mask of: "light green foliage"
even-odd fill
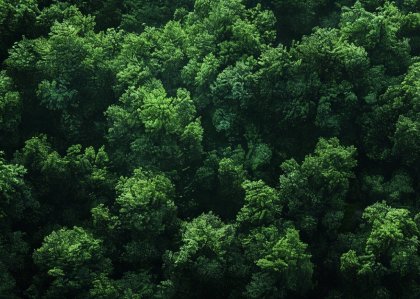
[[[245,190],[245,202],[243,207],[239,212],[237,216],[238,223],[245,226],[255,226],[271,224],[278,222],[280,219],[282,208],[282,204],[279,198],[278,191],[268,186],[262,181],[250,182],[252,181],[245,181],[242,186]]]
[[[26,141],[25,146],[22,151],[16,154],[16,160],[27,167],[27,168],[54,174],[58,174],[65,171],[63,170],[65,162],[60,159],[61,158],[59,154],[51,149],[51,146],[48,142],[46,136],[41,136],[39,137],[35,137],[31,139]]]
[[[0,194],[1,198],[0,203],[0,224],[8,223],[15,219],[19,219],[26,208],[30,208],[33,203],[30,199],[30,193],[23,179],[24,175],[26,174],[26,170],[22,165],[10,164],[4,160],[2,151],[0,154]]]
[[[195,256],[204,248],[207,248],[213,252],[222,255],[225,251],[224,245],[231,241],[230,239],[233,231],[231,226],[223,224],[217,216],[210,214],[204,214],[195,219],[190,223],[184,223],[182,239],[184,243],[179,252],[174,253],[170,255],[175,266],[190,262],[191,258]]]
[[[224,185],[227,192],[229,188],[237,189],[240,187],[246,176],[246,173],[242,166],[235,156],[223,158],[219,161],[218,176],[223,188]]]
[[[87,264],[95,265],[92,261],[97,263],[100,259],[100,255],[98,255],[100,247],[100,241],[93,238],[89,233],[78,227],[75,227],[70,230],[64,229],[54,232],[45,238],[42,246],[34,253],[35,260],[40,266],[45,266],[50,276],[59,277],[71,273],[72,270],[77,269]]]
[[[341,36],[341,32],[337,29],[317,28],[311,35],[305,36],[298,42],[292,45],[289,51],[282,47],[268,50],[261,55],[260,61],[261,69],[258,73],[260,89],[259,94],[266,104],[260,113],[266,117],[271,117],[272,121],[278,123],[279,134],[284,135],[293,140],[296,134],[304,134],[311,130],[318,129],[326,136],[352,135],[354,129],[352,123],[359,110],[359,95],[358,86],[368,78],[369,62],[368,55],[365,49],[350,42]]]
[[[36,5],[36,1],[30,0],[9,0],[7,1],[3,1],[1,5],[1,24],[9,27],[13,29],[20,25],[19,22],[22,19],[28,14],[33,16],[37,11]]]
[[[189,222],[184,223],[182,227],[181,245],[178,251],[174,252],[168,252],[165,263],[170,274],[171,279],[175,284],[179,291],[178,295],[189,295],[202,296],[210,294],[222,294],[226,287],[224,280],[224,276],[227,269],[227,261],[230,247],[234,237],[234,230],[233,226],[224,224],[218,217],[211,213],[202,215]]]
[[[51,24],[45,21],[46,16],[40,14],[38,22],[49,30],[48,36],[30,40],[24,39],[14,45],[6,62],[8,66],[13,72],[26,74],[28,79],[18,80],[17,84],[26,91],[27,97],[31,98],[33,106],[38,100],[40,105],[55,112],[58,117],[54,118],[58,123],[53,124],[61,129],[63,139],[69,140],[73,143],[85,141],[92,135],[101,132],[99,123],[104,121],[102,113],[109,105],[113,98],[112,86],[113,78],[112,69],[113,65],[112,61],[119,48],[118,40],[121,39],[121,34],[113,30],[98,33],[94,33],[94,18],[90,16],[84,16],[74,7],[62,7],[57,4],[56,9],[45,14],[52,14],[57,21]],[[95,101],[94,98],[101,98],[101,101]]]
[[[345,274],[358,279],[364,280],[363,284],[368,287],[372,280],[379,282],[370,292],[373,294],[379,289],[384,288],[388,292],[396,288],[407,298],[415,298],[418,293],[418,285],[415,281],[419,274],[420,269],[419,248],[420,250],[419,237],[419,229],[408,210],[393,208],[384,203],[378,203],[366,208],[363,214],[363,219],[366,224],[365,230],[366,232],[365,237],[361,236],[363,241],[363,246],[349,251],[341,256],[341,269]],[[391,277],[395,280],[393,284],[385,284],[386,277]]]
[[[0,298],[166,299],[308,298],[348,299],[361,298],[420,298],[419,272],[420,176],[420,0],[0,0]]]
[[[106,273],[110,271],[110,263],[103,255],[101,248],[102,241],[94,238],[90,233],[79,227],[75,227],[72,229],[63,229],[53,232],[45,238],[41,247],[34,252],[34,261],[40,268],[42,272],[52,279],[52,283],[43,296],[46,298],[55,298],[58,296],[70,296],[74,298],[85,298],[90,288],[92,288],[94,279],[101,273]]]
[[[65,156],[61,156],[57,152],[52,150],[51,145],[49,144],[45,135],[39,137],[35,137],[27,141],[22,151],[16,154],[16,160],[29,168],[32,172],[40,172],[45,176],[47,180],[54,180],[67,179],[73,176],[77,176],[81,183],[101,185],[107,183],[106,180],[110,178],[107,173],[107,166],[109,159],[104,147],[96,150],[92,147],[88,147],[83,150],[81,145],[74,145],[68,148]]]
[[[153,83],[137,89],[129,88],[120,100],[120,105],[108,107],[107,116],[111,124],[108,134],[108,139],[114,149],[117,157],[131,163],[131,167],[146,165],[164,170],[180,170],[188,161],[193,163],[195,159],[200,159],[203,130],[197,117],[195,107],[188,93],[182,89],[178,89],[176,97],[168,97],[161,83],[154,80]]]
[[[367,69],[369,62],[366,51],[363,47],[354,44],[341,37],[341,31],[336,29],[318,29],[311,35],[303,38],[301,42],[295,46],[294,52],[298,59],[302,59],[302,66],[316,72],[322,81],[334,80],[334,76],[343,76],[343,79],[351,80],[360,79],[361,72]]]
[[[285,235],[285,236],[276,243],[271,250],[270,254],[257,261],[257,264],[262,270],[272,272],[270,271],[281,273],[281,274],[285,280],[285,288],[298,293],[304,293],[311,284],[311,279],[313,270],[313,266],[310,260],[311,255],[306,253],[307,245],[300,241],[298,232],[293,229],[287,229]]]
[[[173,187],[169,179],[162,175],[153,176],[139,169],[134,171],[133,177],[121,180],[117,185],[116,190],[119,195],[116,200],[119,210],[120,218],[122,222],[127,228],[136,230],[145,234],[149,234],[158,235],[164,232],[173,220],[176,210],[175,206],[171,198],[173,195]]]
[[[417,33],[420,26],[420,5],[417,0],[413,0],[413,2],[417,2],[417,4],[413,3],[413,6],[417,5],[417,10],[410,7],[409,3],[407,9],[408,13],[404,16],[404,20],[403,25],[401,29],[402,34],[408,38],[412,53],[419,53],[420,47],[420,38]],[[411,0],[405,1],[410,2]]]
[[[420,101],[420,62],[417,62],[412,64],[402,83],[402,88],[406,95],[408,96],[412,103],[415,109],[419,109]]]
[[[398,33],[402,26],[404,20],[403,16],[394,3],[387,3],[376,12],[372,13],[365,10],[359,1],[350,9],[345,9],[341,16],[340,29],[343,35],[358,46],[364,47],[369,54],[371,61],[375,64],[383,64],[389,72],[401,73],[409,64],[409,55],[410,49],[408,40],[398,36]]]
[[[37,46],[37,52],[41,55],[43,59],[39,60],[37,64],[38,68],[46,75],[53,78],[59,78],[68,82],[75,73],[81,74],[84,70],[84,61],[92,51],[89,51],[89,45],[84,37],[90,34],[93,29],[94,23],[93,18],[80,15],[75,18],[66,19],[60,23],[56,23],[51,27],[51,31],[47,40],[39,40]]]
[[[321,139],[317,145],[313,155],[306,156],[305,160],[299,165],[294,159],[283,162],[282,167],[284,173],[280,178],[280,199],[287,202],[288,212],[289,217],[295,220],[295,225],[307,234],[313,232],[321,225],[328,232],[333,232],[337,230],[341,224],[344,213],[344,202],[349,186],[349,181],[353,176],[353,169],[356,165],[355,154],[356,151],[354,147],[345,147],[340,144],[338,139],[334,138],[329,140]]]
[[[182,71],[183,81],[194,90],[193,95],[197,96],[203,106],[208,105],[211,101],[205,93],[208,93],[208,89],[217,74],[230,64],[233,65],[243,57],[257,55],[268,45],[274,41],[275,35],[273,30],[275,19],[271,12],[265,11],[259,7],[248,9],[238,0],[219,0],[210,2],[202,1],[196,1],[194,11],[187,15],[184,24],[187,35],[186,44],[186,55],[190,59]]]
[[[121,43],[121,50],[115,61],[115,69],[117,81],[114,88],[119,95],[133,88],[139,88],[143,85],[148,85],[152,80],[159,79],[163,84],[165,89],[174,94],[179,87],[179,83],[181,79],[179,73],[185,61],[184,45],[186,37],[184,30],[180,23],[176,21],[170,21],[162,28],[147,27],[142,34],[125,34],[124,39]]]
[[[287,228],[281,235],[276,227],[270,227],[262,227],[251,232],[249,236],[245,237],[243,243],[247,251],[247,256],[253,259],[257,268],[251,272],[252,276],[244,294],[248,298],[286,298],[292,294],[303,294],[312,288],[312,283],[313,265],[311,261],[311,255],[307,253],[307,245],[300,240],[298,231],[293,228]]]
[[[67,2],[61,2],[57,1],[51,5],[44,8],[39,14],[36,19],[36,25],[48,33],[55,22],[61,23],[66,20],[71,20],[75,23],[81,20],[83,16],[80,11],[77,7]]]
[[[255,69],[257,64],[256,60],[252,58],[249,58],[245,60],[239,60],[234,67],[230,66],[223,70],[217,77],[215,81],[211,86],[213,101],[217,108],[213,115],[213,123],[217,131],[222,132],[226,132],[227,135],[237,134],[243,130],[239,127],[243,120],[241,116],[245,112],[255,108],[252,102],[252,98],[253,94],[252,90],[256,83]]]
[[[366,145],[369,156],[374,159],[383,160],[397,159],[407,165],[414,165],[417,163],[418,139],[418,116],[420,112],[419,97],[419,80],[420,76],[419,67],[420,63],[414,63],[409,69],[402,81],[389,87],[387,91],[382,95],[377,103],[375,103],[371,112],[367,114],[364,120],[364,142]]]
[[[178,90],[176,98],[168,98],[166,94],[162,88],[153,90],[149,93],[145,93],[142,106],[140,108],[140,117],[144,125],[146,132],[155,133],[164,132],[168,134],[180,134],[191,121],[191,116],[195,115],[195,108],[187,91],[182,89]]]
[[[121,21],[122,15],[124,11],[124,3],[129,1],[102,0],[66,0],[68,1],[63,1],[65,6],[67,4],[78,6],[76,7],[85,15],[89,14],[95,17],[96,24],[95,28],[98,30],[106,30],[107,28],[118,27]],[[60,0],[59,4],[63,4]]]
[[[36,0],[3,0],[0,4],[0,60],[3,60],[3,56],[8,49],[19,36],[28,30],[34,23],[36,16],[39,12]]]
[[[99,202],[106,202],[113,195],[114,179],[108,170],[108,166],[109,162],[107,154],[103,147],[97,150],[92,147],[88,147],[83,150],[81,145],[75,145],[68,148],[66,155],[62,156],[51,148],[46,136],[35,137],[27,141],[22,151],[16,153],[15,160],[26,167],[28,170],[28,180],[32,186],[38,186],[37,190],[34,194],[41,204],[42,220],[54,214],[54,223],[59,223],[66,224],[75,223],[90,214],[90,209]]]
[[[394,145],[393,148],[393,154],[402,159],[407,165],[418,165],[420,152],[420,122],[418,121],[420,114],[420,63],[415,63],[410,68],[401,85],[401,90],[402,88],[404,98],[403,102],[407,108],[408,111],[404,115],[400,115],[395,126],[395,132],[393,138]],[[395,101],[401,100],[397,98]]]
[[[117,197],[114,204],[111,209],[103,205],[100,205],[92,210],[94,220],[94,224],[99,233],[112,239],[115,244],[109,244],[112,246],[118,245],[117,254],[121,254],[120,258],[129,265],[134,270],[138,270],[136,265],[144,268],[148,265],[152,265],[155,261],[160,259],[173,237],[178,225],[177,210],[173,200],[174,196],[174,187],[169,179],[161,174],[156,174],[140,169],[136,169],[131,177],[127,178],[121,178],[116,187]]]
[[[397,155],[403,157],[404,161],[410,164],[414,162],[418,162],[420,155],[420,122],[417,120],[413,120],[407,117],[400,116],[396,125],[396,129],[394,137],[394,143],[393,152]]]

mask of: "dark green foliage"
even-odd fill
[[[20,94],[16,91],[14,91],[11,79],[10,79],[3,70],[0,74],[0,141],[3,146],[3,150],[8,149],[8,146],[15,145],[19,138],[18,133],[19,135],[18,128],[21,121],[22,100]]]
[[[22,150],[16,153],[15,161],[25,166],[28,170],[27,181],[32,187],[34,197],[39,201],[41,206],[37,215],[43,230],[48,231],[57,224],[64,225],[80,224],[86,221],[90,213],[90,209],[102,202],[108,202],[114,195],[114,179],[107,167],[109,163],[108,157],[103,147],[96,151],[93,147],[84,149],[79,145],[75,145],[68,148],[65,155],[61,155],[52,149],[45,136],[40,136],[28,140]]]
[[[0,298],[79,298],[83,299],[302,298],[420,298],[420,254],[420,1],[416,0],[155,0],[0,0]]]
[[[12,46],[14,42],[20,39],[22,35],[27,35],[31,36],[34,32],[34,25],[36,17],[39,12],[36,0],[3,0],[0,4],[0,63],[4,60],[8,49]]]
[[[30,213],[38,208],[37,203],[32,198],[30,191],[23,178],[27,170],[22,165],[9,164],[4,160],[2,151],[0,153],[0,267],[1,271],[0,280],[0,297],[14,298],[18,298],[19,291],[17,287],[16,279],[24,269],[25,263],[25,256],[30,255],[29,247],[25,239],[25,234],[17,228],[23,227],[23,223],[32,224]]]

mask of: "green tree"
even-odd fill
[[[364,226],[360,235],[361,241],[359,247],[354,247],[341,256],[341,270],[346,277],[354,281],[349,286],[349,293],[364,298],[374,297],[381,298],[399,297],[404,298],[417,298],[420,290],[417,280],[420,269],[419,248],[419,228],[408,210],[404,209],[392,208],[383,202],[375,204],[366,208],[363,214]],[[353,284],[358,284],[358,288],[351,288]]]
[[[2,145],[2,149],[6,149],[6,147],[16,144],[19,139],[19,134],[18,127],[21,121],[22,100],[20,95],[17,91],[13,90],[13,86],[11,78],[7,76],[3,70],[0,74],[0,141]]]
[[[35,293],[35,297],[50,298],[56,298],[61,296],[75,298],[87,298],[90,290],[93,286],[94,280],[102,273],[108,273],[111,269],[110,261],[104,257],[102,246],[102,241],[97,239],[90,233],[79,227],[75,227],[71,229],[62,229],[53,232],[44,238],[42,246],[34,252],[33,256],[35,264],[40,268],[41,272],[38,281],[46,283],[46,287],[41,289],[37,288],[34,292],[40,291],[40,294]]]
[[[102,139],[105,119],[103,113],[114,99],[112,88],[114,77],[112,70],[112,60],[119,50],[119,40],[122,35],[114,30],[94,34],[94,18],[90,16],[84,16],[76,8],[68,7],[61,11],[51,11],[52,18],[57,20],[51,26],[45,25],[49,30],[48,37],[30,40],[24,39],[14,45],[6,62],[9,70],[17,77],[16,84],[24,92],[25,98],[31,99],[24,112],[24,127],[26,131],[45,132],[60,136],[66,145],[78,143],[99,145]],[[39,22],[45,21],[46,17],[41,14]]]
[[[404,77],[402,81],[399,81],[390,86],[383,95],[379,97],[379,100],[372,103],[371,111],[365,114],[363,120],[363,141],[366,151],[370,158],[383,161],[397,160],[406,165],[415,166],[418,161],[416,154],[418,150],[418,123],[417,119],[420,112],[419,99],[419,79],[420,74],[419,67],[420,63],[413,63]]]
[[[189,209],[197,213],[213,211],[223,219],[233,220],[243,204],[244,191],[241,185],[247,179],[247,172],[244,166],[245,160],[245,151],[240,147],[233,149],[229,147],[222,150],[220,154],[214,151],[208,152],[203,162],[202,166],[197,169],[190,184],[185,187],[185,195],[192,200],[185,202],[185,204]]]
[[[375,202],[382,200],[385,200],[388,204],[399,205],[405,205],[416,206],[415,201],[415,185],[412,178],[408,172],[404,171],[398,171],[393,174],[391,178],[387,180],[384,175],[365,175],[363,178],[364,183],[363,188],[365,192],[369,195],[369,199]]]
[[[263,247],[258,248],[260,257],[254,262],[258,268],[252,275],[251,281],[246,287],[245,296],[248,298],[287,298],[290,296],[302,295],[312,288],[312,283],[313,265],[311,261],[311,254],[306,253],[308,245],[300,240],[298,231],[293,228],[288,228],[281,237],[273,242],[259,238],[255,241],[265,242],[258,244]]]
[[[355,159],[356,150],[353,146],[347,147],[340,145],[339,140],[335,138],[331,139],[320,139],[316,147],[314,154],[306,156],[303,162],[300,164],[293,159],[287,161],[282,164],[282,169],[285,173],[280,176],[280,199],[287,203],[287,216],[295,221],[296,227],[302,230],[306,237],[313,239],[313,233],[322,228],[322,233],[327,235],[331,233],[335,235],[342,222],[344,214],[345,199],[349,188],[350,179],[354,176],[353,170],[357,163]]]
[[[62,156],[57,151],[53,150],[45,135],[26,141],[24,148],[15,154],[15,161],[25,166],[28,170],[27,179],[29,184],[32,188],[34,197],[39,200],[41,205],[39,219],[42,230],[49,231],[55,224],[68,225],[81,225],[90,215],[90,210],[99,203],[108,202],[114,195],[114,176],[108,171],[109,159],[103,147],[97,150],[92,147],[88,147],[83,150],[81,145],[75,145],[68,148],[66,154]]]
[[[37,1],[33,0],[5,0],[0,3],[0,62],[3,61],[10,46],[22,36],[20,35],[27,34],[32,35],[33,33],[32,29],[35,22],[36,17],[39,12],[37,5]]]
[[[131,177],[120,179],[116,187],[117,195],[115,202],[112,206],[100,205],[92,209],[94,226],[98,234],[109,240],[106,247],[114,259],[120,261],[121,265],[125,271],[152,270],[158,271],[161,265],[161,258],[166,249],[172,248],[174,239],[177,234],[178,227],[177,208],[173,200],[175,194],[174,187],[169,179],[165,176],[140,169],[136,169]]]
[[[0,280],[0,297],[11,298],[19,298],[20,292],[18,283],[27,278],[23,273],[25,264],[25,257],[29,252],[29,246],[25,235],[22,231],[16,230],[16,227],[24,227],[25,225],[31,225],[31,218],[29,211],[36,212],[37,207],[37,203],[32,199],[30,191],[23,178],[27,170],[22,165],[10,164],[4,160],[2,151],[0,153],[0,267],[1,271]]]
[[[172,19],[176,10],[181,10],[190,9],[194,1],[190,0],[180,0],[174,1],[162,0],[156,1],[148,0],[136,1],[131,0],[127,1],[124,1],[124,13],[122,14],[121,27],[125,30],[135,32],[140,32],[147,26],[154,26],[159,27],[169,20]]]
[[[187,162],[191,166],[201,159],[203,130],[194,105],[188,92],[184,89],[178,89],[176,97],[168,97],[160,81],[153,81],[152,83],[137,89],[133,88],[128,89],[120,99],[119,105],[110,106],[106,112],[110,125],[107,137],[117,165],[127,169],[132,169],[139,166],[145,166],[168,172],[172,171],[181,176],[183,169],[187,168]]]
[[[324,0],[316,1],[309,1],[299,0],[295,1],[285,0],[262,0],[264,1],[247,0],[246,2],[252,5],[259,3],[265,7],[273,11],[276,17],[277,21],[276,27],[279,40],[284,43],[288,43],[293,39],[299,39],[302,35],[310,33],[312,28],[316,26],[321,15],[322,9],[324,9],[328,1]]]
[[[237,221],[240,225],[254,227],[278,223],[281,218],[282,207],[282,203],[279,196],[278,191],[268,186],[261,180],[256,182],[246,181],[242,185],[245,190],[245,201],[244,205],[237,215]]]
[[[179,250],[167,252],[165,260],[166,271],[175,288],[177,296],[192,298],[201,297],[223,297],[228,295],[231,290],[226,278],[229,249],[233,240],[235,232],[234,227],[223,223],[218,217],[211,213],[207,214],[203,214],[189,222],[184,222],[181,230],[182,236]]]
[[[361,3],[358,0],[355,5],[350,9],[346,8],[341,15],[340,30],[345,37],[358,46],[362,46],[368,52],[370,60],[374,64],[384,65],[387,71],[392,74],[400,74],[404,72],[408,66],[410,61],[410,47],[407,39],[401,38],[398,34],[402,27],[404,22],[403,16],[395,4],[388,2],[376,12],[369,12],[364,9]]]

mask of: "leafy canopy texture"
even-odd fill
[[[281,298],[372,299],[420,299],[420,0],[0,0],[0,299],[276,299]]]

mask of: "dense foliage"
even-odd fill
[[[160,299],[169,298],[349,298],[420,298],[420,0],[411,0],[111,0],[0,0],[0,298]]]

